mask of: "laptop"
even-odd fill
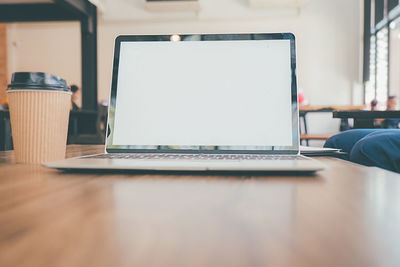
[[[299,124],[296,77],[295,36],[290,33],[278,33],[270,34],[251,34],[138,35],[120,36],[115,39],[115,47],[105,153],[69,159],[43,164],[48,167],[66,170],[103,170],[180,171],[311,172],[325,169],[324,165],[316,160],[301,156],[299,152]]]

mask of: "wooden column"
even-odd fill
[[[82,75],[82,109],[84,110],[97,111],[98,104],[97,103],[97,34],[97,7],[89,3],[88,5],[87,12],[88,12],[87,16],[81,19],[81,31]]]
[[[6,24],[0,24],[0,104],[1,104],[5,103],[6,99],[7,76],[7,49],[6,28]]]

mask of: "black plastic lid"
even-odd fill
[[[12,74],[11,84],[8,85],[8,90],[28,89],[39,90],[49,90],[70,91],[70,86],[69,88],[65,80],[57,76],[48,73],[38,72],[16,72]]]

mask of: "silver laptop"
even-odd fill
[[[189,35],[142,35],[120,36],[116,39],[111,94],[108,116],[108,129],[105,154],[74,158],[44,164],[49,167],[60,169],[102,169],[168,171],[262,171],[314,172],[326,168],[320,162],[299,155],[299,130],[296,77],[295,36],[289,32],[276,34],[221,34]]]

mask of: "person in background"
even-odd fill
[[[371,99],[370,106],[371,111],[373,111],[377,110],[378,106],[378,101],[375,99],[373,99],[372,101]]]
[[[370,109],[371,111],[375,111],[378,110],[378,103],[377,99],[373,99],[372,101],[371,99],[370,105]],[[375,119],[373,123],[374,123],[374,128],[381,128],[381,124],[383,121],[383,119]]]
[[[71,110],[75,110],[73,111],[79,110],[79,108],[77,104],[76,103],[78,96],[79,87],[76,85],[71,85],[71,93],[72,91],[71,100]]]
[[[387,110],[396,110],[397,104],[397,97],[393,95],[389,96],[388,95],[387,106]]]
[[[371,111],[375,111],[378,110],[378,103],[377,99],[373,99],[372,101],[371,99],[370,105],[370,109]],[[382,128],[382,125],[381,125],[384,120],[385,119],[375,119],[374,122],[374,128]]]
[[[383,128],[388,128],[390,129],[395,128],[399,128],[400,118],[389,118],[391,119],[386,119],[382,121],[381,126]],[[390,111],[395,110],[396,110],[397,106],[397,97],[393,95],[389,96],[388,97],[387,102],[387,106],[386,110]]]

